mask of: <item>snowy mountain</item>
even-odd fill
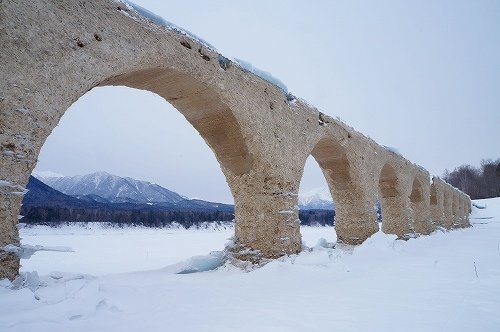
[[[29,224],[60,225],[64,223],[90,223],[101,222],[124,225],[137,225],[151,227],[161,227],[170,226],[174,222],[186,228],[206,222],[231,222],[234,218],[234,209],[232,205],[223,204],[191,199],[184,199],[177,203],[165,202],[142,202],[132,201],[114,203],[102,197],[96,195],[76,196],[67,195],[52,188],[35,177],[31,176],[26,187],[28,191],[24,198],[20,212],[23,223]],[[307,221],[321,223],[316,214],[308,217]]]
[[[50,171],[42,171],[34,170],[31,175],[38,179],[48,178],[51,177],[56,178],[60,177],[64,177],[64,175]]]
[[[299,208],[302,210],[310,210],[315,209],[330,210],[334,210],[334,204],[329,190],[326,186],[322,188],[317,188],[312,190],[305,193],[299,194]]]
[[[53,188],[65,194],[76,197],[81,199],[99,201],[107,201],[113,203],[148,203],[152,202],[171,203],[178,203],[187,199],[174,192],[152,183],[145,181],[136,180],[128,177],[121,177],[104,172],[97,172],[92,174],[73,176],[60,176],[56,177],[50,176],[45,176],[39,173],[33,174],[41,181]]]

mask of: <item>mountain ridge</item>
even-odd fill
[[[102,171],[83,175],[48,177],[35,174],[38,179],[53,188],[67,195],[76,196],[80,198],[97,196],[113,203],[135,202],[140,203],[178,203],[186,200],[187,198],[161,186],[147,181],[138,180],[128,177],[122,177]]]
[[[334,210],[335,206],[328,187],[319,187],[304,193],[299,193],[298,202],[299,209],[306,210]]]

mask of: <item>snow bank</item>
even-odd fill
[[[485,209],[473,208],[470,228],[443,232],[439,232],[406,241],[396,240],[394,236],[377,232],[360,246],[332,245],[336,236],[332,227],[301,229],[307,242],[314,245],[300,254],[281,258],[247,274],[237,269],[217,268],[223,260],[220,252],[207,255],[194,254],[167,268],[137,273],[129,273],[92,277],[76,273],[25,274],[15,287],[8,281],[0,281],[0,331],[18,332],[33,331],[108,331],[117,330],[126,332],[172,330],[181,331],[390,331],[403,329],[407,332],[420,331],[497,331],[500,324],[500,264],[500,198],[474,202]],[[123,255],[130,263],[142,259],[133,252],[152,244],[161,252],[171,252],[179,258],[184,250],[202,247],[208,242],[213,246],[223,246],[224,240],[231,232],[182,231],[154,242],[154,233],[142,233],[141,244],[115,232],[104,234],[105,242],[98,242],[98,237],[85,235],[85,244],[102,249],[93,253],[94,265],[103,260],[106,253],[122,242],[120,250],[113,254],[115,261]],[[79,258],[79,266],[72,266],[73,271],[83,270],[89,267],[89,261]],[[60,241],[68,237],[75,243],[75,237],[60,235]],[[210,273],[189,273],[210,270]],[[36,236],[41,241],[47,236]]]

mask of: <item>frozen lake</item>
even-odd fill
[[[6,280],[0,280],[0,331],[16,332],[161,331],[298,331],[370,331],[441,332],[500,331],[500,199],[482,200],[485,209],[474,209],[470,228],[446,232],[439,230],[430,235],[404,241],[396,240],[394,236],[378,232],[361,245],[354,247],[338,246],[334,249],[314,245],[322,236],[331,242],[336,239],[332,228],[302,228],[303,237],[310,250],[275,260],[260,268],[244,270],[230,263],[220,264],[219,256],[207,255],[211,250],[222,250],[233,229],[218,230],[87,229],[77,228],[50,229],[42,227],[22,230],[23,244],[73,247],[74,253],[38,252],[29,260],[23,260],[23,271],[39,271],[40,278],[33,277],[27,286],[19,289]],[[178,273],[197,266],[219,267],[210,271],[187,274]]]
[[[90,228],[72,227],[52,228],[43,226],[21,229],[22,244],[41,245],[49,247],[58,246],[71,247],[75,252],[54,252],[46,251],[38,252],[29,259],[21,261],[22,267],[21,271],[37,271],[41,274],[47,274],[53,271],[88,273],[94,275],[100,275],[157,269],[185,260],[193,256],[205,255],[212,251],[218,251],[223,250],[226,243],[234,234],[234,228],[229,228],[217,230],[206,229],[196,230],[174,229],[122,228],[104,228],[97,226]],[[307,246],[314,246],[320,238],[324,238],[331,242],[336,242],[336,235],[333,227],[301,227],[303,239]]]

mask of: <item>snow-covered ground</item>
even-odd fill
[[[227,264],[212,271],[187,274],[175,274],[189,267],[207,267],[220,257],[215,254],[202,258],[189,257],[222,249],[232,230],[164,230],[124,229],[103,230],[61,229],[56,231],[40,228],[22,230],[23,243],[73,247],[75,253],[39,252],[23,263],[23,271],[39,270],[43,286],[13,290],[7,281],[0,282],[0,331],[317,331],[500,331],[500,198],[478,201],[487,208],[473,210],[472,228],[447,232],[437,231],[431,235],[405,241],[396,241],[393,236],[377,233],[360,246],[329,249],[319,245],[298,255],[277,260],[251,272],[246,272]],[[302,232],[307,245],[312,247],[321,236],[331,243],[336,239],[332,228],[303,228]]]

